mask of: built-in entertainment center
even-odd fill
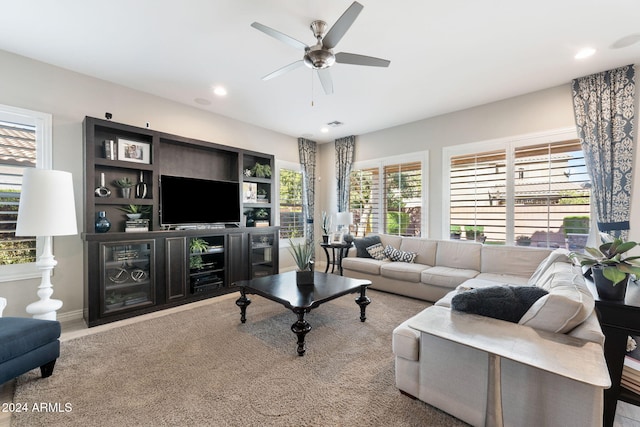
[[[274,163],[273,155],[246,150],[95,118],[86,117],[84,121],[84,269],[84,317],[89,327],[235,291],[232,285],[235,281],[278,273],[278,231],[271,217],[275,187],[271,174]]]

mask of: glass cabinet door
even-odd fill
[[[155,304],[155,279],[154,275],[155,243],[152,239],[142,241],[135,241],[112,243],[101,243],[101,264],[102,288],[100,305],[102,314],[110,314],[129,309]]]
[[[266,233],[250,233],[250,254],[251,270],[250,274],[252,278],[261,277],[275,274],[274,266],[276,265],[277,258],[276,250],[274,246],[274,239],[277,238],[275,233],[271,232]]]

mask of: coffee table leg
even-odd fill
[[[296,334],[298,339],[297,344],[297,351],[299,356],[303,356],[305,352],[305,336],[312,328],[310,324],[304,319],[304,315],[305,311],[303,310],[296,313],[299,319],[291,326],[291,330]]]
[[[241,291],[241,295],[236,302],[236,305],[240,307],[241,311],[241,322],[244,323],[246,322],[246,310],[247,306],[251,303],[251,299],[247,298],[244,291]]]
[[[370,298],[365,295],[366,291],[366,286],[361,286],[360,295],[359,297],[355,299],[355,301],[360,307],[360,313],[361,311],[360,318],[361,322],[364,322],[366,320],[366,316],[365,312],[366,310],[366,306],[371,302]]]

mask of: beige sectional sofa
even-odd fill
[[[366,279],[372,281],[372,288],[433,302],[438,300],[462,283],[473,278],[493,281],[501,283],[526,284],[540,262],[550,253],[549,249],[521,247],[484,245],[480,243],[455,240],[437,240],[421,238],[413,238],[379,234],[382,246],[390,245],[404,252],[412,252],[417,254],[413,263],[380,260],[357,256],[358,248],[351,248],[348,256],[342,260],[343,274],[348,277]]]
[[[372,280],[372,288],[436,302],[395,328],[392,338],[396,369],[396,385],[403,392],[441,409],[472,425],[485,425],[487,395],[488,353],[474,348],[474,338],[464,344],[441,338],[420,327],[430,310],[453,312],[451,306],[453,297],[469,290],[503,285],[536,286],[549,292],[532,304],[517,324],[474,314],[455,312],[455,325],[462,330],[472,327],[489,337],[535,330],[541,357],[550,359],[543,362],[551,366],[564,363],[559,356],[550,356],[545,352],[548,342],[565,342],[585,360],[570,360],[593,374],[593,383],[577,381],[552,371],[535,368],[516,360],[502,360],[502,398],[504,426],[572,425],[597,426],[602,424],[603,389],[610,385],[602,348],[604,338],[594,310],[594,300],[578,267],[573,266],[564,250],[546,250],[534,248],[483,245],[475,242],[447,241],[379,235],[382,244],[404,251],[417,253],[413,263],[357,257],[355,248],[343,262],[344,276]]]

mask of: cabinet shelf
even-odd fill
[[[113,160],[101,158],[95,158],[95,164],[96,166],[113,168],[133,170],[151,171],[154,170],[153,165],[149,164],[128,162],[126,161]]]
[[[139,287],[144,286],[150,284],[150,281],[142,281],[138,282],[129,282],[118,284],[106,285],[105,287],[105,291],[110,291],[122,289],[135,287],[137,286]]]

